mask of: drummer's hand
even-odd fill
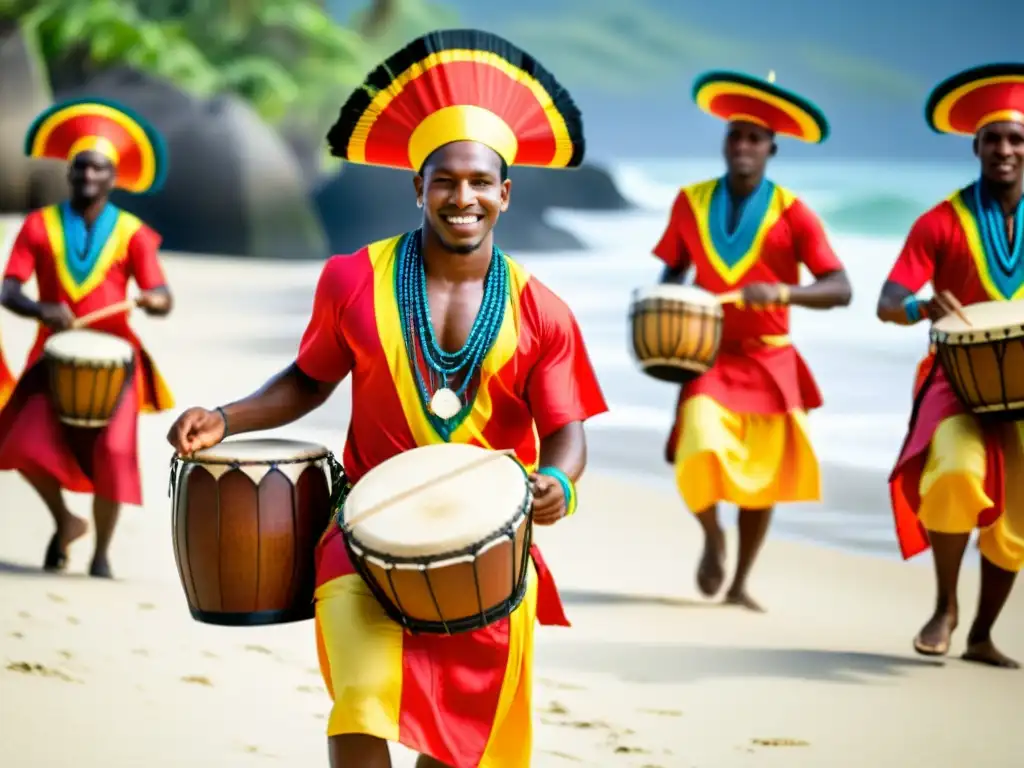
[[[552,525],[566,515],[566,501],[561,484],[554,478],[548,475],[532,474],[530,478],[534,490],[533,505],[533,522],[539,525]]]
[[[70,328],[75,320],[75,316],[69,307],[62,303],[41,303],[39,306],[39,320],[50,329],[54,331],[61,331]]]
[[[159,315],[166,314],[168,306],[168,297],[166,291],[156,290],[143,292],[137,297],[136,302],[137,306],[143,310],[148,315]]]
[[[224,438],[225,426],[224,420],[220,413],[200,408],[190,408],[180,415],[168,432],[167,439],[179,455],[189,455],[197,451],[214,446]]]
[[[760,309],[775,305],[781,304],[781,295],[779,284],[759,282],[749,284],[742,289],[742,299],[743,303],[753,309]]]
[[[934,296],[927,302],[926,307],[927,319],[933,322],[948,314],[955,313],[956,300],[949,291],[942,291]]]

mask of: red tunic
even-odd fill
[[[949,291],[964,305],[1007,298],[999,292],[987,265],[984,249],[968,211],[956,195],[924,214],[916,221],[887,280],[916,293],[930,282],[936,292]],[[942,420],[966,412],[952,388],[941,366],[932,353],[919,366],[915,383],[915,401],[906,439],[890,477],[890,492],[897,534],[904,559],[928,549],[927,534],[916,518],[920,503],[920,483],[932,437]],[[988,455],[984,489],[995,505],[983,513],[979,521],[980,528],[989,525],[1002,513],[1004,493],[1003,450],[998,435],[982,426]]]
[[[316,291],[313,312],[296,360],[301,370],[318,381],[337,383],[352,373],[352,415],[344,453],[345,472],[354,484],[371,469],[399,453],[442,440],[425,416],[405,347],[394,288],[396,253],[401,237],[375,243],[351,255],[335,256],[326,263]],[[499,337],[484,361],[474,408],[449,441],[512,450],[528,469],[537,467],[540,440],[570,423],[585,420],[607,410],[576,321],[566,305],[510,258],[510,300]],[[399,740],[420,752],[432,755],[451,765],[473,765],[484,749],[504,675],[509,619],[475,632],[450,637],[406,634],[403,638],[403,685]],[[317,549],[317,586],[355,573],[337,526],[331,526]],[[538,620],[546,624],[568,625],[554,581],[535,545],[531,551],[538,576]],[[428,682],[443,677],[444,686]]]
[[[728,261],[715,247],[710,231],[711,199],[717,179],[684,188],[676,198],[666,230],[653,251],[668,267],[679,270],[695,267],[695,285],[719,295],[758,282],[799,285],[801,263],[817,277],[842,269],[842,265],[829,244],[819,220],[807,206],[787,190],[777,187],[754,238],[741,258]],[[780,344],[770,344],[771,337],[785,337],[789,331],[789,307],[759,311],[727,304],[724,308],[722,345],[714,367],[682,388],[679,401],[698,395],[708,395],[734,413],[783,414],[795,409],[808,410],[822,406],[822,396],[804,359],[787,340]],[[666,447],[666,460],[673,463],[681,408],[676,408],[676,419]]]
[[[8,403],[0,413],[0,470],[13,470],[50,476],[70,491],[95,494],[114,501],[139,505],[142,501],[137,451],[137,412],[164,410],[173,405],[169,391],[123,313],[100,321],[89,327],[127,340],[137,349],[136,383],[127,389],[112,420],[101,430],[70,429],[60,423],[50,404],[47,378],[40,360],[44,344],[52,332],[41,325],[23,374]],[[136,218],[120,210],[117,223],[85,279],[76,279],[68,265],[57,205],[28,214],[15,241],[3,276],[23,283],[36,276],[40,303],[66,303],[77,317],[125,300],[130,278],[144,291],[167,284],[157,258],[160,237]]]

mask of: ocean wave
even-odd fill
[[[968,180],[973,170],[960,164],[831,163],[816,164],[779,164],[772,169],[772,177],[794,191],[814,209],[832,231],[845,234],[888,237],[903,237],[915,219]],[[722,173],[719,160],[675,161],[667,160],[614,164],[611,172],[622,194],[644,211],[668,212],[681,186]]]

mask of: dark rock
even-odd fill
[[[149,120],[165,138],[170,158],[168,178],[162,191],[151,195],[130,195],[119,192],[113,197],[118,205],[139,216],[164,237],[164,249],[183,252],[247,256],[259,258],[317,259],[327,256],[326,238],[311,204],[299,167],[287,146],[245,103],[228,95],[209,100],[195,99],[168,82],[127,68],[106,70],[81,87],[58,94],[60,98],[101,97],[120,102]]]
[[[62,163],[46,160],[29,159],[24,154],[24,137],[29,126],[37,115],[52,103],[45,67],[16,23],[10,20],[0,20],[0,213],[24,213],[62,200],[68,193],[65,168]]]
[[[587,164],[577,169],[554,171],[539,168],[523,167],[510,169],[510,177],[513,183],[513,195],[517,203],[527,200],[529,205],[542,209],[553,208],[592,211],[632,210],[636,206],[621,194],[609,172],[599,166]]]

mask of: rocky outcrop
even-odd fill
[[[54,203],[64,198],[67,193],[66,172],[63,164],[46,160],[31,160],[24,155],[24,138],[29,125],[40,112],[52,103],[45,70],[32,46],[13,21],[0,19],[0,213],[24,214],[35,208]]]

